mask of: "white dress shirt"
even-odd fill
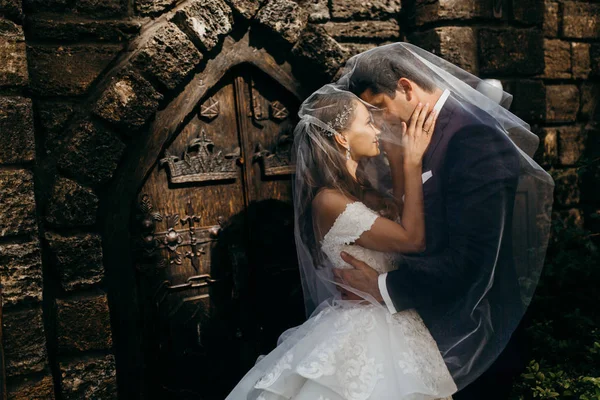
[[[386,283],[387,273],[385,273],[378,276],[378,286],[383,299],[389,311],[393,314],[397,312],[397,311],[390,297],[388,292]],[[450,94],[450,90],[446,89],[444,91],[434,106],[432,111],[436,111],[438,115]],[[423,183],[432,176],[431,171],[427,171],[422,177]],[[427,177],[424,176],[427,175]]]

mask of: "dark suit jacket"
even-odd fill
[[[481,109],[461,103],[451,95],[441,110],[431,142],[423,160],[423,172],[432,171],[432,176],[423,184],[426,228],[426,249],[423,253],[401,256],[397,270],[388,273],[386,287],[397,310],[416,308],[436,341],[459,388],[469,383],[473,374],[478,375],[486,369],[503,349],[523,314],[513,260],[511,229],[513,208],[519,173],[519,153],[508,137],[497,128],[496,121]],[[474,364],[467,364],[467,355],[473,355],[477,348],[480,353]],[[492,284],[485,297],[481,298],[488,284]],[[460,377],[468,370],[467,378]]]

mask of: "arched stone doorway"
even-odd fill
[[[106,264],[112,271],[113,293],[112,310],[118,374],[122,375],[123,392],[138,398],[222,399],[258,356],[271,350],[280,332],[303,321],[303,306],[293,235],[290,151],[297,110],[303,95],[288,63],[278,62],[264,50],[253,47],[247,35],[239,39],[225,38],[221,51],[194,77],[168,106],[157,113],[148,133],[133,144],[115,175],[115,182],[103,203],[103,250]]]

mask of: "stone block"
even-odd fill
[[[548,155],[552,154],[552,164],[556,164],[557,160],[563,165],[567,166],[576,164],[584,150],[585,136],[580,126],[557,126],[559,127],[544,128],[545,138],[544,142],[547,142],[548,146],[552,141],[552,150]]]
[[[34,160],[35,156],[35,147],[33,117],[32,103],[30,99],[22,97],[0,97],[0,164],[24,163]]]
[[[14,244],[8,244],[0,245],[0,276],[3,287],[2,294],[2,305],[4,309],[18,304],[42,302],[42,266],[40,245],[38,239],[30,242]]]
[[[89,288],[102,282],[104,275],[104,268],[102,260],[101,236],[91,233],[68,236],[64,236],[60,234],[51,232],[46,232],[45,237],[48,242],[53,262],[56,267],[61,285],[66,292],[70,292],[79,289]]]
[[[198,47],[204,51],[211,51],[219,42],[221,37],[231,32],[233,25],[233,15],[230,7],[222,0],[204,0],[192,3],[187,6],[177,11],[171,21],[175,23]]]
[[[580,117],[586,120],[600,121],[600,84],[596,83],[583,83],[580,88],[581,96],[581,100]]]
[[[541,80],[517,80],[513,81],[504,82],[505,90],[513,95],[513,100],[510,109],[515,115],[528,122],[537,121],[543,121],[546,116],[546,88],[544,84]]]
[[[318,73],[322,73],[325,77],[330,79],[334,77],[336,73],[346,60],[348,56],[347,52],[334,39],[330,37],[322,27],[310,25],[303,33],[299,40],[293,48],[292,52],[300,64],[308,63]]]
[[[556,39],[544,39],[544,53],[545,67],[543,75],[543,78],[552,79],[567,79],[571,78],[571,47],[570,43]]]
[[[331,14],[333,18],[350,20],[355,19],[368,19],[373,20],[395,18],[399,13],[401,9],[401,4],[400,0],[376,0],[358,1],[336,0],[331,0]]]
[[[304,2],[302,5],[307,11],[309,14],[309,22],[325,22],[331,19],[330,11],[328,3],[328,0],[311,0],[313,1]]]
[[[562,36],[566,38],[581,39],[600,39],[600,23],[599,19],[600,11],[600,4],[575,1],[564,1],[562,11],[563,18],[562,23]]]
[[[25,39],[22,27],[10,21],[0,18],[0,87],[22,87],[27,86],[29,80]]]
[[[580,95],[578,87],[574,85],[546,85],[546,120],[549,122],[572,122],[576,120],[580,102]]]
[[[177,0],[135,0],[134,4],[136,13],[145,16],[152,16],[159,15],[165,11],[172,8],[177,2]]]
[[[74,110],[73,104],[65,102],[60,102],[53,100],[40,100],[37,104],[39,117],[41,126],[47,133],[51,133],[53,135],[57,135],[64,130],[66,123],[73,114]]]
[[[56,180],[53,187],[47,204],[46,213],[46,220],[52,227],[65,227],[88,226],[95,224],[99,201],[97,197],[90,188],[84,187],[72,180],[59,176]]]
[[[27,16],[36,12],[50,11],[55,12],[59,12],[63,11],[72,4],[72,1],[66,0],[23,0],[23,7],[26,12]]]
[[[590,47],[590,62],[591,66],[590,77],[600,77],[600,43],[593,43]]]
[[[552,128],[544,128],[541,130],[540,137],[541,145],[533,158],[542,166],[547,167],[555,165],[558,163],[558,133],[556,129]]]
[[[572,68],[573,78],[580,79],[588,79],[589,75],[591,71],[590,48],[590,44],[586,43],[571,43],[572,59]]]
[[[550,1],[546,0],[545,5],[543,17],[543,32],[545,37],[554,38],[558,36],[559,22],[559,4],[554,1]]]
[[[257,12],[261,6],[264,2],[264,0],[226,0],[229,5],[230,5],[234,12],[244,18],[249,20],[254,18]]]
[[[35,214],[36,206],[34,192],[34,186],[33,175],[29,170],[19,169],[17,170],[0,170],[0,205],[0,237],[4,237],[27,234],[37,234],[37,223]]]
[[[83,184],[91,185],[104,183],[111,179],[125,148],[125,144],[112,132],[89,120],[82,120],[72,128],[69,142],[66,144],[64,152],[59,156],[58,166]]]
[[[439,27],[431,30],[411,35],[410,42],[426,50],[431,52],[452,63],[476,75],[478,68],[476,36],[472,27]]]
[[[543,23],[545,2],[544,0],[512,0],[513,19],[521,23],[526,24],[539,26]]]
[[[118,76],[112,77],[110,83],[93,108],[95,114],[109,122],[121,127],[124,132],[129,133],[133,133],[146,124],[146,123],[156,112],[163,97],[163,95],[156,91],[151,84],[136,73],[132,71],[119,74]]]
[[[479,42],[479,63],[480,73],[496,76],[505,75],[535,75],[543,72],[544,66],[544,55],[543,38],[541,32],[535,29],[514,29],[510,28],[502,29],[493,29],[483,28],[479,30],[478,44]]]
[[[345,42],[340,44],[348,53],[349,57],[350,57],[368,50],[380,46],[378,45],[387,44],[387,43],[378,44],[380,43],[349,43]]]
[[[64,42],[100,41],[115,42],[124,42],[134,37],[139,33],[141,26],[140,21],[128,20],[100,20],[81,16],[77,14],[53,13],[37,13],[27,18],[27,22],[25,26],[28,39],[45,40],[49,39]]]
[[[8,399],[13,400],[55,400],[53,379],[51,375],[47,374],[40,379],[37,377],[25,377],[15,384],[10,384],[7,388]]]
[[[112,340],[108,304],[106,295],[100,295],[92,297],[78,298],[65,300],[56,299],[57,338],[58,342],[58,348],[61,353],[70,353],[76,351],[99,350],[110,349],[112,346]]]
[[[559,140],[559,162],[564,166],[574,166],[581,158],[585,149],[586,136],[585,131],[578,126],[566,126],[564,127],[559,127],[553,128],[557,131]]]
[[[0,0],[0,15],[4,15],[3,16],[14,21],[21,21],[23,16],[22,3],[20,0]]]
[[[114,356],[110,355],[102,357],[87,357],[80,359],[67,362],[60,362],[61,380],[62,392],[64,400],[94,399],[117,399],[116,369]]]
[[[494,7],[492,0],[463,0],[459,1],[451,0],[416,0],[415,4],[414,23],[418,26],[429,23],[436,23],[445,20],[468,20],[484,18],[492,18]]]
[[[122,45],[102,45],[40,46],[29,46],[28,58],[30,67],[31,88],[38,94],[42,96],[59,95],[59,96],[80,95],[87,91],[92,83],[117,55],[122,48]]]
[[[555,170],[551,172],[555,182],[555,188],[554,195],[557,205],[562,206],[572,206],[579,203],[580,199],[579,177],[575,168],[571,168],[563,170]]]
[[[134,65],[152,77],[169,90],[173,89],[183,82],[188,75],[202,59],[202,55],[185,34],[175,25],[168,23],[158,29],[153,36],[140,50],[132,61]]]
[[[295,44],[298,40],[308,21],[308,12],[292,0],[267,0],[262,8],[258,12],[255,19],[259,25],[276,34],[285,42],[291,45]]]
[[[127,0],[75,0],[75,7],[78,12],[84,14],[96,17],[114,17],[125,16],[127,12]]]
[[[7,311],[3,316],[3,340],[5,356],[6,370],[7,377],[44,371],[48,364],[41,306],[35,308],[17,311]]]
[[[38,114],[41,127],[43,131],[44,141],[44,147],[47,155],[48,154],[54,153],[58,147],[62,145],[64,139],[64,129],[68,120],[70,119],[73,114],[74,110],[73,104],[54,101],[49,101],[39,100],[37,103]]]
[[[323,25],[329,35],[336,39],[349,40],[363,40],[376,41],[398,39],[400,38],[400,28],[397,20],[391,20],[387,21],[364,21],[342,22],[328,22]]]

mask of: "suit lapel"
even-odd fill
[[[442,108],[438,117],[431,141],[429,146],[423,158],[423,170],[426,170],[426,166],[428,166],[431,159],[436,150],[438,145],[441,141],[444,135],[444,132],[449,123],[454,112],[456,108],[456,102],[453,98],[451,94]]]

